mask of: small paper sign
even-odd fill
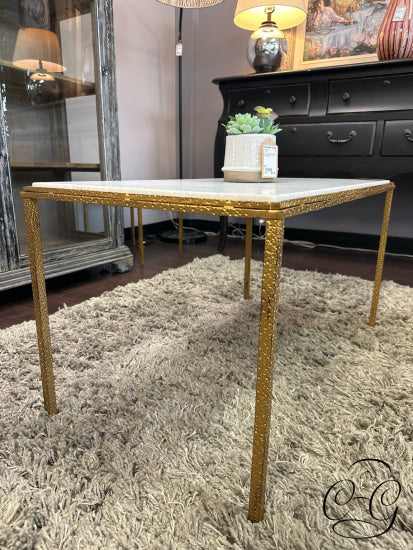
[[[404,5],[396,8],[392,21],[395,22],[399,22],[403,21],[405,14],[406,10],[406,6]]]
[[[262,178],[276,178],[278,174],[278,148],[274,141],[270,138],[266,139],[262,145]]]
[[[179,41],[176,45],[176,56],[182,56],[183,52],[183,45],[181,41]]]

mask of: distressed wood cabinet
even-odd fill
[[[23,2],[0,0],[0,262],[0,290],[30,283],[23,205],[19,194],[23,186],[35,181],[84,180],[97,179],[120,180],[120,173],[113,32],[112,0],[27,0]],[[40,204],[46,278],[52,277],[98,265],[110,264],[120,272],[132,268],[132,255],[124,243],[122,208],[91,205],[56,204]]]
[[[403,60],[240,76],[215,79],[224,100],[224,108],[218,124],[215,145],[215,177],[221,177],[225,147],[225,131],[221,124],[237,112],[252,112],[256,105],[271,107],[277,113],[283,131],[276,136],[279,149],[279,175],[283,177],[320,177],[383,178],[390,179],[396,183],[388,243],[388,250],[409,252],[413,251],[413,219],[411,213],[413,198],[413,59]],[[335,232],[338,241],[346,246],[376,246],[381,223],[377,214],[382,205],[372,200],[366,208],[362,202],[335,209],[328,209],[322,213],[294,219],[287,228],[287,235],[296,226],[295,238],[325,242],[330,240]],[[352,235],[345,228],[345,220],[354,220]],[[222,220],[221,249],[225,243],[225,220]],[[327,228],[323,235],[315,235],[321,228]]]

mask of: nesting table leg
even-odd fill
[[[134,209],[132,206],[130,209],[131,227],[131,233],[132,245],[134,246],[136,241],[135,238],[135,230],[134,213]]]
[[[244,280],[244,299],[250,299],[250,270],[251,260],[252,238],[253,222],[253,218],[247,218],[246,223],[246,234],[245,257]]]
[[[377,259],[375,278],[372,303],[369,323],[370,327],[375,325],[382,277],[385,253],[388,231],[391,209],[393,193],[393,189],[386,192],[383,219]]]
[[[248,518],[253,522],[260,522],[264,517],[265,489],[270,429],[273,377],[277,319],[279,298],[279,291],[281,272],[283,238],[285,221],[281,220],[267,220],[264,258],[259,339],[255,415],[253,449],[251,475],[249,512]]]
[[[138,217],[138,237],[139,251],[140,265],[144,265],[144,246],[143,233],[142,212],[142,208],[137,207]]]
[[[32,284],[39,352],[44,401],[45,409],[51,414],[57,414],[57,410],[52,361],[51,344],[46,289],[44,272],[43,255],[40,230],[40,225],[38,203],[38,199],[24,199],[24,204],[26,223],[29,254]]]
[[[178,250],[179,252],[183,252],[183,213],[181,212],[179,212],[179,223],[178,240],[179,238],[178,246]]]

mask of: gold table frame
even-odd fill
[[[244,280],[244,298],[249,298],[251,246],[253,217],[266,219],[266,234],[263,269],[256,391],[255,418],[250,487],[249,518],[252,522],[262,521],[264,514],[266,474],[267,470],[270,427],[274,363],[284,227],[286,218],[386,192],[369,324],[374,327],[376,318],[394,185],[391,181],[378,185],[367,187],[311,196],[272,203],[267,201],[241,201],[237,200],[186,198],[175,196],[146,195],[140,194],[44,187],[25,187],[21,193],[24,203],[39,353],[45,409],[51,414],[57,413],[46,290],[39,216],[38,200],[52,200],[161,210],[247,218],[247,231]]]

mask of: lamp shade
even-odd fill
[[[306,17],[306,4],[305,0],[279,0],[278,4],[265,3],[261,0],[238,0],[234,17],[234,23],[241,28],[256,31],[267,18],[266,7],[272,6],[274,10],[272,13],[272,19],[280,30],[294,27],[302,23]]]
[[[157,0],[160,2],[167,5],[178,8],[204,8],[213,6],[221,3],[225,0]]]
[[[21,28],[18,32],[16,44],[13,59],[13,65],[20,68],[33,71],[42,70],[49,72],[62,72],[66,70],[62,63],[61,49],[56,34],[47,30],[36,28]]]

